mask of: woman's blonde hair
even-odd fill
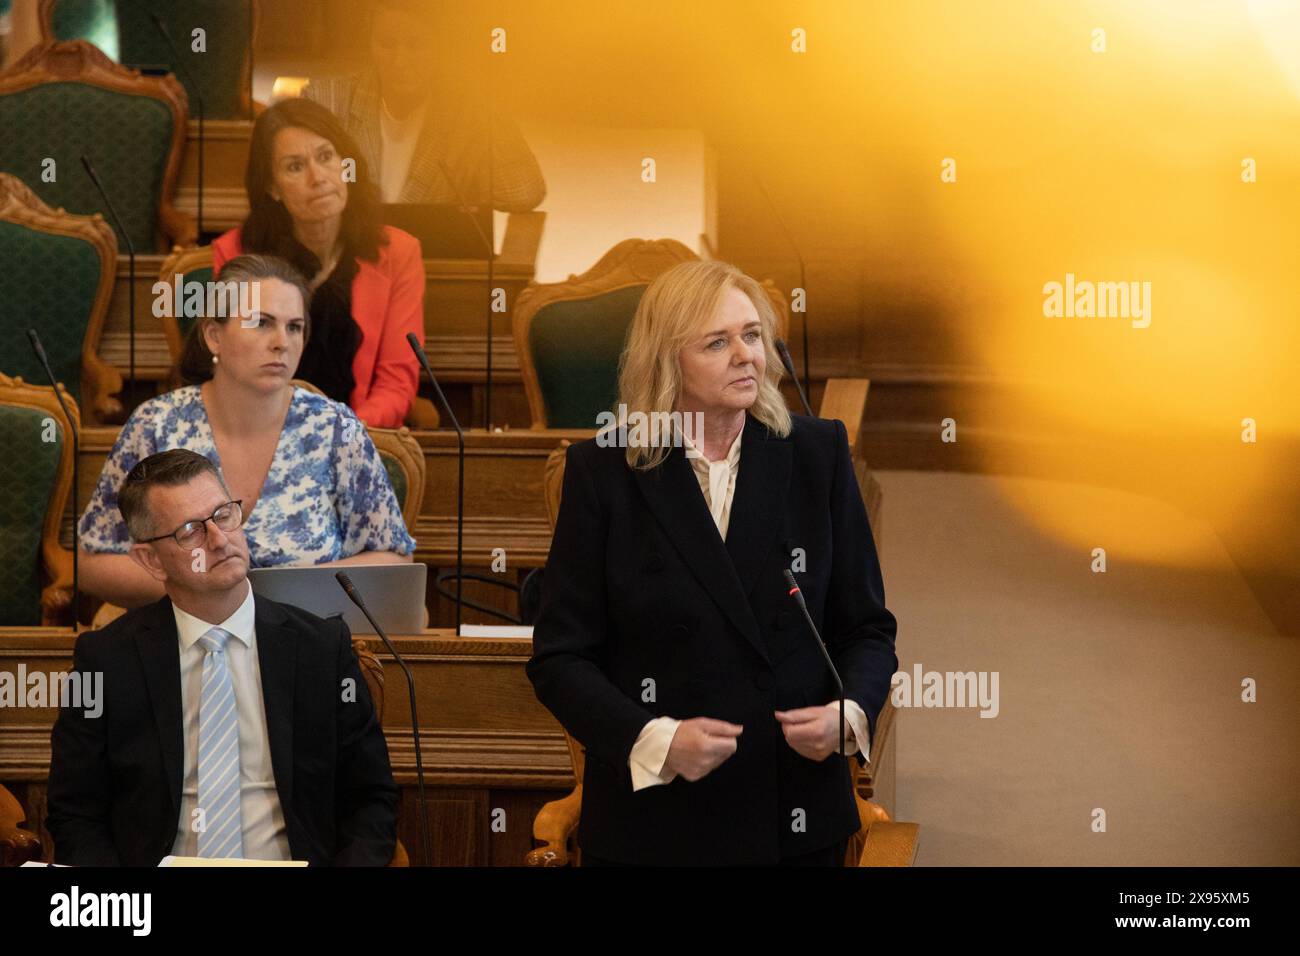
[[[621,426],[625,415],[638,412],[662,420],[675,410],[683,385],[679,353],[688,341],[705,331],[705,323],[714,319],[728,290],[737,289],[751,301],[759,317],[766,364],[765,372],[750,414],[781,438],[790,433],[791,417],[779,388],[782,365],[774,344],[777,336],[777,315],[766,292],[758,282],[730,264],[711,260],[681,262],[656,278],[645,291],[636,311],[619,364],[618,396],[614,413]],[[658,440],[647,443],[627,443],[626,458],[631,468],[646,471],[659,465],[668,455],[671,442]]]

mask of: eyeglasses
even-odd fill
[[[206,519],[189,521],[171,533],[144,540],[140,543],[151,543],[172,537],[182,549],[190,549],[205,546],[207,538],[207,524],[210,520],[217,528],[224,532],[232,532],[241,527],[243,521],[242,500],[231,500],[220,506]]]

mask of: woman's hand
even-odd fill
[[[830,706],[817,706],[774,712],[781,725],[787,742],[799,755],[819,763],[839,749],[840,722],[839,707],[837,703]]]
[[[674,735],[663,765],[689,781],[699,780],[728,759],[737,751],[737,738],[743,730],[742,726],[719,720],[701,717],[681,721]]]

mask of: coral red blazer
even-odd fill
[[[352,283],[351,298],[352,315],[363,336],[353,362],[354,387],[349,404],[367,426],[393,428],[401,426],[417,393],[420,367],[405,338],[410,331],[424,344],[423,304],[425,279],[420,243],[414,236],[390,226],[383,227],[389,242],[380,248],[378,262],[358,261],[359,269]],[[214,274],[218,274],[226,262],[243,252],[239,228],[232,229],[213,241]]]

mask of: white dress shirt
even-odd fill
[[[226,620],[215,624],[231,634],[225,649],[236,704],[239,740],[241,821],[244,859],[283,860],[291,859],[285,824],[274,778],[256,644],[254,595],[249,584],[248,593],[240,607]],[[197,808],[199,719],[204,651],[198,640],[215,625],[173,606],[180,649],[181,692],[183,721],[183,780],[180,817],[172,855],[197,856],[197,834],[193,829],[192,812]]]
[[[687,456],[718,530],[724,541],[727,533],[739,464],[743,427],[733,442],[725,458],[717,461],[709,461],[700,448],[698,456]],[[672,781],[677,773],[663,768],[667,754],[681,720],[665,716],[652,719],[644,726],[632,748],[629,763],[634,791]],[[855,701],[845,698],[846,743],[847,753],[852,754],[862,749],[865,757],[870,756],[857,742],[869,740],[869,726],[865,713]],[[684,446],[689,449],[697,448],[683,433]],[[838,713],[839,699],[825,705]]]
[[[397,203],[407,178],[414,153],[425,122],[426,110],[424,104],[414,110],[404,120],[397,120],[390,114],[381,98],[379,126],[381,143],[379,180],[384,203]]]

